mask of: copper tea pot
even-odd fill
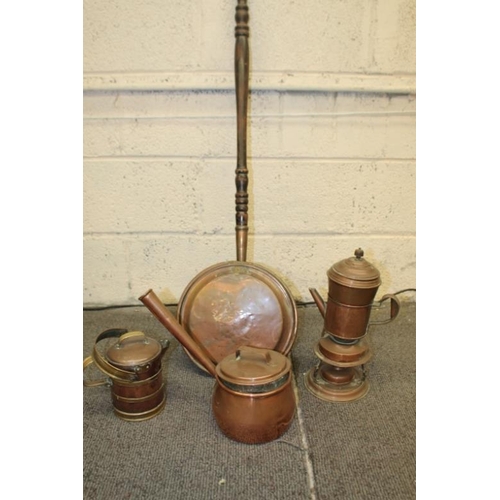
[[[210,358],[204,348],[195,342],[153,291],[150,290],[139,299],[181,344],[194,360],[209,372],[216,380],[212,396],[212,408],[215,419],[222,432],[228,437],[236,441],[251,444],[265,443],[277,439],[289,428],[294,418],[296,405],[292,382],[291,360],[276,350],[246,346],[242,346],[233,353],[228,355],[216,365]]]
[[[310,292],[324,319],[324,328],[325,332],[341,342],[354,342],[365,336],[369,326],[385,324],[393,320],[398,316],[400,308],[399,299],[393,294],[385,294],[378,303],[378,306],[387,300],[391,300],[391,310],[389,319],[378,321],[370,321],[370,316],[375,296],[381,283],[380,274],[376,268],[364,258],[364,251],[359,248],[354,251],[354,256],[340,261],[332,265],[327,274],[329,282],[328,287],[328,299],[326,304],[316,289],[310,287]]]

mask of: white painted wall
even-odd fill
[[[251,62],[248,148],[250,175],[250,233],[248,259],[273,269],[287,283],[297,300],[311,300],[307,289],[314,285],[326,296],[326,269],[361,246],[367,258],[381,271],[383,282],[379,294],[415,286],[415,0],[292,0],[285,2],[249,0]],[[167,302],[176,303],[187,284],[199,272],[210,265],[235,258],[234,213],[236,138],[236,115],[233,66],[235,0],[109,0],[84,0],[84,305],[138,304],[137,297],[151,287]]]

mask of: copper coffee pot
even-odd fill
[[[315,288],[309,289],[324,319],[323,335],[315,347],[315,354],[320,360],[317,366],[309,371],[306,378],[306,388],[319,398],[328,401],[350,401],[363,397],[368,391],[369,387],[364,366],[371,359],[372,354],[365,337],[370,326],[385,324],[395,319],[399,313],[400,303],[395,294],[385,294],[378,303],[378,306],[387,300],[391,300],[391,309],[390,318],[382,321],[370,321],[370,316],[376,294],[381,283],[379,271],[370,263],[363,258],[365,252],[359,247],[355,252],[354,256],[335,263],[327,272],[329,283],[327,304],[323,300]]]
[[[210,373],[216,380],[212,397],[212,408],[215,419],[222,432],[231,439],[248,444],[265,443],[278,438],[289,428],[294,417],[296,404],[292,383],[291,363],[289,358],[279,352],[270,349],[242,346],[233,353],[228,355],[216,365],[210,358],[203,346],[198,345],[189,335],[175,317],[164,305],[153,291],[150,290],[139,299],[163,325],[181,344],[192,358]]]

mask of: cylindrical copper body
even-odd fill
[[[353,340],[362,338],[365,334],[368,326],[371,310],[372,302],[365,305],[359,305],[343,304],[333,300],[329,296],[326,310],[325,321],[325,331],[338,338],[348,340]]]
[[[152,418],[162,410],[166,401],[166,394],[161,367],[156,373],[144,380],[139,380],[135,382],[128,382],[117,380],[113,380],[111,393],[115,414],[123,419],[137,421]]]
[[[328,297],[337,302],[344,304],[359,306],[367,305],[372,303],[375,297],[379,287],[379,285],[374,287],[365,289],[345,286],[337,283],[330,278],[329,279],[328,287],[329,285]]]
[[[365,334],[368,326],[372,304],[381,282],[379,271],[363,259],[363,250],[357,249],[354,257],[346,259],[335,264],[328,270],[327,274],[329,281],[328,285],[329,291],[325,314],[325,331],[338,339],[353,340],[362,338]]]
[[[290,374],[288,374],[288,380],[278,388],[268,392],[254,394],[241,392],[230,389],[219,380],[215,387],[212,400],[213,413],[217,423],[223,433],[231,439],[248,444],[255,444],[269,442],[278,438],[291,426],[295,412],[295,399]]]
[[[119,378],[114,378],[112,382],[112,398],[115,414],[124,420],[144,420],[152,417],[161,411],[165,403],[166,393],[162,373],[162,356],[167,348],[155,340],[146,338],[142,332],[133,332],[122,336],[119,342],[109,349],[106,354],[107,361],[112,365],[123,370],[136,374],[136,379],[132,381]]]
[[[168,348],[169,340],[158,341],[147,337],[141,332],[116,329],[111,329],[101,333],[97,338],[92,354],[84,362],[84,370],[94,361],[97,366],[110,379],[95,381],[84,380],[85,386],[111,385],[111,396],[115,414],[124,420],[139,421],[149,419],[160,413],[166,403],[166,390],[163,382],[162,357]],[[119,340],[108,349],[103,357],[97,348],[97,344],[102,340],[119,336]]]

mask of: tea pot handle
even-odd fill
[[[397,298],[395,294],[385,294],[380,300],[377,307],[378,307],[385,301],[389,299],[391,300],[391,309],[390,318],[385,320],[375,321],[369,323],[369,326],[386,324],[394,320],[398,316],[400,309],[400,302],[398,298]]]

